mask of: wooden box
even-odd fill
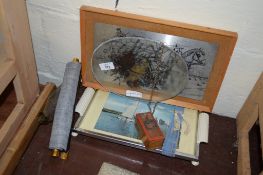
[[[153,116],[151,112],[146,112],[148,113],[140,113],[136,114],[136,127],[138,128],[139,136],[147,149],[152,149],[161,148],[163,144],[165,138],[161,130],[158,125],[157,121],[156,120]]]

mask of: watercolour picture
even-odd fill
[[[151,104],[147,101],[139,99],[131,98],[119,95],[112,93],[110,93],[105,103],[101,113],[95,125],[95,129],[104,131],[124,136],[133,138],[138,140],[138,134],[137,130],[135,126],[135,117],[136,113],[142,113],[152,111],[154,116],[157,121],[159,126],[164,134],[165,135],[169,131],[169,127],[172,121],[173,122],[172,127],[175,123],[182,124],[182,120],[176,119],[175,113],[179,113],[183,115],[184,108],[166,104],[163,103]],[[153,108],[155,108],[153,113]]]

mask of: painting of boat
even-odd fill
[[[111,114],[121,115],[123,113],[118,111],[117,111],[106,108],[103,108],[102,111],[104,112],[113,113]]]
[[[137,130],[135,126],[135,114],[140,113],[149,112],[149,102],[141,99],[137,99],[111,93],[110,93],[97,122],[95,126],[95,129],[113,133],[116,134],[133,138],[138,139],[138,134]],[[179,107],[162,103],[158,103],[153,114],[155,118],[158,122],[159,127],[160,127],[164,134],[168,131],[170,123],[175,121],[171,121],[172,116],[174,116],[174,111],[177,111],[183,113],[184,108]]]

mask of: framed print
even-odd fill
[[[139,138],[138,131],[135,126],[135,114],[140,113],[149,112],[148,102],[142,99],[138,99],[124,96],[99,90],[97,90],[83,117],[80,117],[76,123],[74,129],[79,132],[85,134],[98,138],[127,145],[130,146],[144,149],[143,143]],[[175,132],[177,132],[176,155],[187,155],[191,157],[198,157],[197,131],[198,127],[198,112],[199,111],[162,103],[158,103],[153,114],[163,134],[166,135],[170,132],[171,127],[175,129],[174,123],[180,126]],[[179,120],[177,113],[180,113],[183,118]],[[161,149],[156,150],[161,153]]]
[[[81,29],[81,49],[82,71],[82,82],[84,86],[94,87],[93,88],[106,90],[122,94],[126,94],[127,90],[137,91],[141,93],[142,98],[155,101],[165,101],[166,103],[204,111],[211,112],[216,99],[234,48],[237,38],[237,33],[171,21],[153,18],[115,11],[83,6],[80,11]]]

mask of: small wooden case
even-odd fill
[[[159,127],[157,122],[155,118],[153,116],[151,112],[146,112],[148,113],[140,113],[136,114],[136,127],[138,128],[139,134],[140,139],[142,140],[147,150],[148,149],[152,149],[161,148],[163,144],[164,140],[164,135]]]

